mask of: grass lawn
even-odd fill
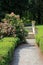
[[[0,39],[0,65],[9,65],[9,64],[12,59],[13,54],[14,50],[17,45],[19,41],[19,39],[18,38],[10,37],[6,37],[2,39]]]
[[[38,30],[38,33],[36,35],[36,41],[40,48],[43,53],[43,25],[38,25],[40,26],[36,26]]]

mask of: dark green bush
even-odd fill
[[[26,29],[24,27],[23,21],[21,20],[19,20],[19,23],[15,26],[16,28],[16,36],[21,40],[19,41],[25,42],[25,37],[26,37],[28,33]]]
[[[22,17],[23,22],[25,26],[31,26],[31,24],[32,24],[30,19],[25,17]]]

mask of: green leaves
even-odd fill
[[[19,43],[20,39],[19,41],[19,38],[10,37],[6,37],[0,40],[0,65],[9,65],[9,64],[12,59],[13,53],[15,48]]]
[[[37,33],[35,38],[36,40],[36,42],[40,48],[43,53],[43,25],[40,26],[35,26],[39,29],[37,29],[38,33]]]

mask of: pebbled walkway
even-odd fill
[[[11,65],[43,65],[43,60],[39,50],[36,44],[35,43],[35,39],[27,39],[27,44],[23,44],[18,47],[15,51],[14,53],[13,62],[12,61]]]

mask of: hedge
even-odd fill
[[[9,65],[11,60],[12,60],[13,54],[15,48],[19,43],[19,38],[10,37],[6,37],[2,39],[0,39],[0,65]]]
[[[35,37],[36,38],[36,42],[40,48],[43,53],[43,25],[38,25],[40,26],[36,26],[38,30],[37,29],[38,32]]]

